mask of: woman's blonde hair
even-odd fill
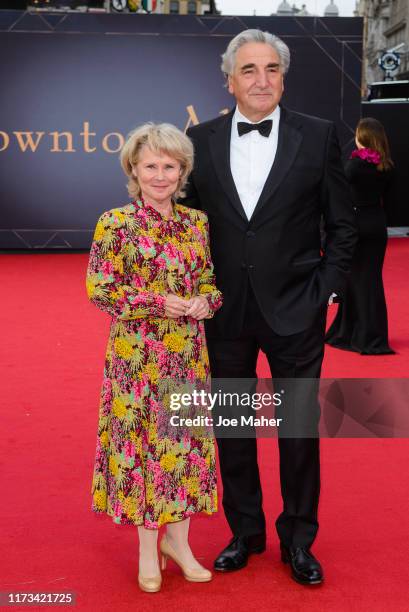
[[[151,151],[157,154],[164,153],[177,160],[181,166],[181,174],[176,192],[173,196],[174,200],[185,195],[182,189],[186,186],[187,179],[193,168],[194,151],[192,142],[188,137],[172,124],[165,123],[157,124],[150,122],[138,127],[130,132],[120,154],[120,162],[125,173],[129,178],[127,187],[129,195],[134,199],[140,198],[141,192],[139,182],[132,172],[134,166],[138,163],[141,149],[146,144]]]

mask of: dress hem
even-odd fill
[[[163,526],[170,523],[180,522],[195,515],[199,514],[203,514],[210,515],[215,514],[219,511],[217,509],[213,510],[205,510],[203,509],[187,513],[183,513],[179,516],[174,518],[173,520],[169,520],[164,522],[160,525],[154,526],[156,521],[150,521],[149,524],[145,524],[145,521],[139,522],[135,522],[131,520],[125,520],[115,521],[115,515],[105,510],[98,510],[92,507],[91,509],[93,513],[98,515],[102,515],[104,514],[111,518],[113,523],[117,525],[132,525],[136,527],[143,527],[146,529],[155,530],[159,530]]]
[[[357,353],[363,355],[363,356],[368,355],[368,356],[373,355],[380,355],[397,354],[393,349],[382,349],[378,351],[367,351],[352,347],[348,345],[339,344],[325,339],[325,343],[332,347],[337,349],[344,350]]]

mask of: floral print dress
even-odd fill
[[[166,523],[182,520],[197,512],[214,513],[217,508],[216,475],[214,442],[211,436],[194,437],[185,433],[177,438],[158,436],[158,418],[163,400],[161,381],[170,379],[205,382],[210,376],[203,322],[190,317],[169,318],[165,316],[165,297],[170,292],[187,299],[199,294],[207,297],[211,316],[221,305],[221,294],[216,288],[208,242],[208,227],[206,214],[180,205],[173,205],[173,216],[168,220],[146,202],[140,200],[103,214],[97,223],[87,271],[87,293],[93,303],[112,317],[106,356],[100,406],[96,455],[92,487],[94,512],[106,512],[117,524],[131,524],[156,529]]]

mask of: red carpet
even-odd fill
[[[96,517],[90,510],[90,488],[95,446],[98,400],[109,319],[86,301],[84,282],[87,255],[35,255],[0,255],[2,341],[0,347],[2,438],[0,448],[0,470],[2,485],[1,524],[0,591],[29,591],[76,592],[78,610],[120,612],[127,610],[216,610],[228,606],[232,611],[272,609],[277,610],[374,611],[408,610],[409,489],[408,440],[323,440],[322,445],[322,492],[320,510],[321,529],[313,550],[325,565],[326,584],[309,590],[289,580],[287,568],[280,563],[274,521],[280,507],[276,443],[272,440],[260,441],[260,455],[269,537],[267,553],[252,557],[247,568],[236,574],[216,575],[213,583],[205,585],[187,583],[173,563],[165,574],[162,591],[154,595],[140,593],[137,584],[137,535],[134,527],[115,526],[107,516]],[[394,239],[389,242],[384,275],[390,322],[390,342],[398,355],[369,357],[327,348],[323,376],[408,377],[409,337],[407,263],[409,256],[409,240]],[[191,540],[194,549],[208,567],[230,535],[221,510],[216,517],[193,519]],[[267,374],[265,361],[261,358],[259,372]]]

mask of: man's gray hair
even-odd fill
[[[224,54],[222,54],[222,61],[221,68],[224,74],[227,76],[232,74],[235,66],[236,55],[239,48],[248,43],[262,43],[269,44],[277,53],[280,59],[280,69],[284,74],[287,73],[290,65],[290,51],[287,45],[278,37],[269,32],[256,29],[248,29],[235,36],[230,42]]]

